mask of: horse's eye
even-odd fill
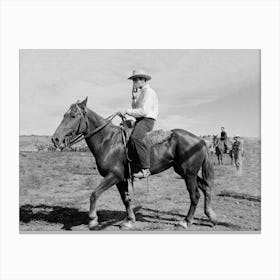
[[[75,115],[71,115],[71,118],[75,118],[76,116]]]

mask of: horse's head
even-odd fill
[[[213,142],[214,146],[217,146],[219,143],[219,139],[218,135],[213,135]]]
[[[64,149],[62,148],[69,146],[74,138],[79,135],[86,133],[88,127],[88,123],[87,116],[85,110],[87,102],[87,97],[83,101],[79,103],[78,101],[70,106],[69,110],[65,113],[63,119],[57,128],[55,132],[52,137],[52,141],[55,147]]]

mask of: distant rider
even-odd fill
[[[234,137],[234,141],[232,145],[232,150],[233,152],[240,151],[243,153],[243,144],[239,135],[237,133]]]
[[[220,139],[224,144],[224,151],[226,154],[228,150],[227,141],[228,139],[227,132],[226,132],[224,127],[221,127],[221,130]]]

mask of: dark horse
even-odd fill
[[[218,161],[218,165],[223,164],[223,156],[225,148],[224,143],[224,141],[220,140],[220,138],[216,135],[214,135],[213,138],[213,144],[215,149],[215,153],[217,157]]]
[[[116,185],[126,209],[127,215],[126,219],[122,223],[122,228],[132,228],[135,221],[135,216],[131,206],[131,199],[128,191],[127,168],[127,159],[125,155],[125,146],[123,142],[121,129],[86,107],[87,97],[85,100],[71,105],[70,109],[66,112],[62,121],[56,130],[52,138],[54,145],[61,148],[68,146],[77,135],[84,135],[85,140],[96,161],[97,167],[99,172],[104,178],[92,193],[90,198],[89,225],[90,230],[98,228],[98,220],[96,206],[97,201],[101,194],[114,185]],[[214,173],[209,151],[204,141],[198,137],[182,129],[174,129],[170,138],[161,144],[156,145],[151,148],[151,174],[155,174],[163,171],[171,167],[180,175],[184,178],[190,196],[191,204],[185,220],[179,223],[184,228],[192,224],[193,219],[200,195],[198,187],[201,189],[205,197],[204,212],[212,223],[216,224],[216,216],[211,207],[211,190],[213,186]],[[202,176],[197,176],[200,169],[202,170]]]

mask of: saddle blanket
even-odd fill
[[[147,133],[145,137],[144,136],[144,141],[149,145],[154,146],[152,145],[160,144],[167,140],[172,136],[172,132],[170,131],[166,131],[161,129],[159,130],[155,130]],[[131,120],[126,120],[125,122],[120,125],[124,128],[123,129],[125,134],[126,143],[130,137],[131,134],[134,126],[134,122]]]

